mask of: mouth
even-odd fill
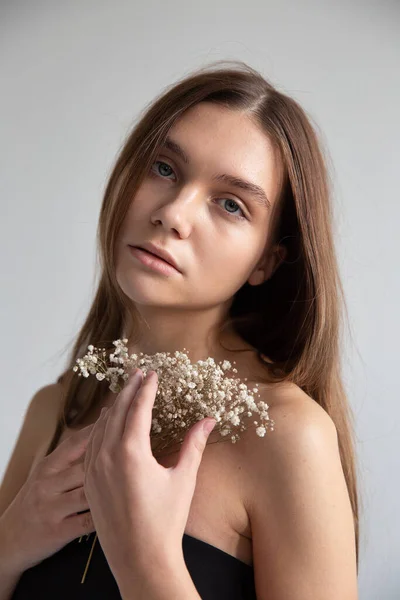
[[[167,261],[155,254],[151,252],[140,247],[132,246],[129,245],[130,253],[136,258],[143,264],[151,269],[166,275],[170,275],[178,273],[180,274],[180,271]]]
[[[160,246],[156,243],[149,241],[145,241],[142,246],[135,246],[138,248],[150,254],[159,258],[173,267],[180,272],[180,269],[173,255],[165,248]]]

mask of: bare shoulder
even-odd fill
[[[39,455],[50,442],[55,429],[63,395],[63,386],[57,382],[42,387],[33,395],[29,402],[16,440],[2,479],[0,490],[0,515],[4,512],[26,480]]]
[[[294,450],[299,450],[298,445],[310,442],[313,437],[320,435],[325,439],[329,437],[334,447],[337,440],[337,433],[335,425],[329,414],[313,399],[294,383],[288,382],[281,384],[259,386],[259,397],[255,400],[263,400],[268,406],[269,417],[274,421],[274,430],[267,432],[263,438],[256,435],[255,428],[252,424],[257,418],[257,414],[253,413],[246,423],[249,429],[240,434],[241,438],[237,445],[239,454],[247,457],[251,454],[255,453],[254,459],[258,456],[260,451],[268,454],[277,452],[290,453]]]
[[[261,438],[250,428],[241,434],[235,451],[242,466],[243,500],[250,519],[252,534],[253,556],[258,597],[282,598],[291,597],[301,600],[311,597],[315,598],[357,600],[357,580],[353,515],[340,458],[336,428],[333,421],[323,408],[295,384],[285,384],[260,389],[260,396],[269,406],[269,416],[275,421],[274,429]]]
[[[301,440],[306,441],[311,436],[321,434],[328,436],[333,440],[337,440],[337,433],[335,425],[329,414],[312,398],[297,385],[289,382],[282,385],[274,386],[267,388],[261,392],[262,399],[269,404],[269,412],[270,416],[275,422],[275,428],[272,434],[279,433],[275,438],[275,443],[278,443],[289,435],[290,439],[285,439],[285,446],[296,446]]]
[[[257,419],[257,413],[253,413],[252,417],[246,419],[246,431],[240,433],[240,440],[233,445],[237,460],[247,465],[252,465],[252,469],[245,470],[250,478],[257,482],[260,468],[265,476],[268,470],[272,472],[285,466],[289,467],[296,466],[297,461],[301,460],[300,456],[309,453],[313,453],[318,446],[324,446],[325,452],[330,453],[333,459],[338,459],[338,444],[336,427],[331,417],[321,406],[298,386],[289,382],[282,384],[259,386],[259,396],[256,400],[263,400],[268,406],[269,418],[274,421],[274,429],[261,437],[256,434],[253,421]]]

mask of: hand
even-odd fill
[[[205,422],[215,425],[215,420],[203,419],[195,424],[186,434],[175,466],[166,468],[158,463],[152,453],[150,436],[153,406],[157,390],[157,376],[155,372],[142,383],[142,372],[135,369],[116,399],[112,407],[103,410],[91,434],[85,458],[85,473],[84,486],[96,530],[103,550],[116,580],[125,574],[132,579],[132,574],[143,574],[145,566],[152,568],[164,561],[170,561],[182,554],[182,540],[196,483],[197,474],[209,433],[204,433],[203,426]]]
[[[78,516],[77,512],[87,510],[89,506],[85,496],[83,484],[84,474],[83,460],[73,465],[85,452],[94,424],[91,424],[68,437],[50,454],[39,461],[20,490],[0,518],[0,551],[3,568],[10,572],[21,573],[51,555],[76,538],[95,531],[90,511]]]

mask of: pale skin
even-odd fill
[[[190,159],[188,164],[169,148],[163,148],[138,192],[128,211],[120,233],[117,248],[116,277],[121,288],[138,309],[146,324],[140,343],[129,346],[130,352],[173,352],[186,347],[193,362],[212,356],[217,360],[227,356],[217,343],[215,331],[217,324],[224,320],[235,293],[247,280],[250,285],[258,285],[271,276],[286,252],[284,246],[276,246],[266,253],[268,227],[280,185],[281,169],[269,140],[248,117],[204,102],[192,108],[170,129],[169,138],[180,144]],[[152,241],[165,248],[173,255],[182,272],[164,277],[132,258],[127,245],[139,245],[146,241]],[[257,203],[251,193],[211,179],[215,173],[239,176],[261,187],[270,201],[272,208],[268,210]],[[236,335],[228,333],[228,340],[236,347],[244,347],[243,341]],[[126,318],[126,336],[129,340],[130,314]]]
[[[279,417],[280,429],[276,436],[271,434],[264,440],[257,442],[249,429],[236,449],[236,458],[242,468],[243,501],[248,510],[253,532],[253,551],[257,598],[274,599],[339,598],[352,599],[357,598],[351,512],[338,452],[336,430],[328,415],[309,397],[292,389],[280,390],[280,406],[275,406],[275,418]],[[150,438],[151,418],[157,384],[155,377],[141,387],[131,379],[112,407],[104,410],[93,428],[85,460],[85,491],[99,538],[123,598],[200,598],[185,566],[181,544],[196,487],[196,480],[208,437],[201,429],[202,421],[189,429],[177,458],[171,466],[164,467],[153,457]]]
[[[196,423],[186,435],[175,466],[166,468],[157,462],[152,453],[150,436],[152,412],[157,386],[157,375],[153,371],[143,380],[141,370],[135,370],[111,408],[103,410],[92,431],[85,458],[85,492],[102,547],[124,598],[168,597],[168,578],[180,576],[179,593],[189,598],[200,598],[191,581],[183,560],[181,541],[185,528],[196,483],[197,472],[210,430],[205,431],[203,425],[215,425],[214,419],[204,419]],[[159,590],[153,575],[161,578],[160,573],[167,578],[166,586]]]
[[[119,239],[116,272],[120,286],[136,305],[146,324],[142,340],[129,348],[129,352],[172,352],[178,348],[189,350],[192,362],[212,355],[218,360],[228,358],[239,362],[239,374],[256,380],[258,369],[254,356],[246,359],[220,348],[215,337],[215,328],[227,312],[233,295],[246,281],[251,285],[258,285],[271,276],[285,254],[285,248],[275,246],[267,254],[266,232],[279,190],[281,171],[271,143],[248,117],[205,102],[194,107],[175,124],[168,136],[183,148],[189,159],[189,164],[170,149],[161,149],[150,176],[145,180],[127,214]],[[271,407],[271,416],[277,424],[275,431],[260,441],[250,429],[243,437],[242,443],[228,450],[242,468],[234,473],[238,478],[236,502],[230,504],[245,509],[249,522],[242,532],[251,539],[252,564],[255,570],[257,597],[267,600],[319,598],[354,600],[357,596],[354,536],[351,509],[340,461],[334,424],[325,411],[295,385],[264,386],[262,394]],[[150,240],[170,250],[182,272],[169,277],[158,274],[133,260],[125,246],[139,244]],[[202,504],[197,500],[195,487],[189,516],[185,502],[175,540],[176,553],[169,545],[170,556],[179,556],[175,571],[182,574],[181,537],[183,522],[195,523],[198,514],[203,526],[203,538],[210,539]],[[234,174],[259,185],[272,203],[270,211],[258,205],[251,194],[211,180],[214,173]],[[149,519],[147,543],[157,548],[160,533],[168,526],[161,512]],[[194,468],[200,487],[213,465],[211,455],[216,449],[207,446],[203,461]],[[238,336],[228,330],[225,340],[236,348],[249,348]],[[162,463],[172,469],[179,463],[176,456]],[[190,586],[182,593],[185,598],[198,597]],[[247,220],[234,220],[230,213],[247,215]],[[128,339],[130,320],[126,314],[126,329]],[[142,579],[153,576],[145,568]],[[145,489],[152,496],[153,482]],[[236,202],[242,212],[228,200]],[[149,532],[156,530],[154,539]]]
[[[260,386],[261,398],[269,404],[276,430],[259,439],[250,428],[237,444],[202,445],[199,422],[188,432],[181,450],[157,462],[152,457],[148,426],[157,386],[154,381],[137,394],[133,383],[117,401],[111,393],[104,403],[110,409],[100,416],[100,405],[91,416],[93,426],[84,465],[84,487],[96,530],[124,599],[199,598],[184,563],[181,544],[183,530],[253,565],[258,600],[338,600],[357,600],[354,536],[351,511],[338,451],[336,431],[330,416],[295,384]],[[194,107],[172,127],[169,136],[183,147],[191,162],[187,164],[170,150],[163,149],[158,156],[158,175],[152,173],[143,183],[126,216],[118,242],[116,272],[120,286],[142,315],[146,326],[140,342],[129,346],[129,352],[173,352],[186,347],[193,362],[209,357],[237,361],[239,376],[255,381],[263,373],[252,348],[228,329],[224,338],[224,346],[249,350],[243,355],[221,349],[216,338],[216,327],[226,314],[234,293],[246,282],[256,286],[271,276],[286,253],[283,247],[268,248],[266,234],[279,189],[281,169],[268,139],[248,117],[208,103]],[[166,277],[134,260],[127,247],[147,241],[155,242],[167,249],[177,261],[182,272]],[[213,173],[227,173],[244,178],[262,187],[271,202],[271,211],[257,204],[249,193],[212,180]],[[235,220],[229,213],[242,214],[232,201],[242,208],[248,220]],[[102,501],[111,480],[115,487],[112,496]],[[179,505],[171,524],[170,503]],[[125,318],[125,333],[129,340],[130,314]],[[160,539],[165,539],[167,552],[159,553]],[[127,426],[128,435],[122,436],[122,422]],[[216,441],[218,433],[211,433],[208,441]],[[142,535],[130,535],[138,526]],[[146,554],[148,548],[154,549],[155,555]],[[158,570],[153,568],[153,559],[158,561]],[[118,548],[126,549],[123,559]]]

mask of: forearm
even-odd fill
[[[0,600],[10,600],[22,574],[22,571],[15,566],[11,566],[10,561],[10,544],[8,539],[5,535],[2,527],[0,527]]]
[[[0,564],[0,600],[10,600],[21,576],[21,573],[11,573],[4,570]]]
[[[117,579],[122,599],[127,600],[201,600],[201,597],[197,591],[186,565],[183,556],[178,559],[172,564],[164,564],[160,566],[149,565],[150,568],[143,569],[141,573],[133,577],[132,574],[118,577]]]

